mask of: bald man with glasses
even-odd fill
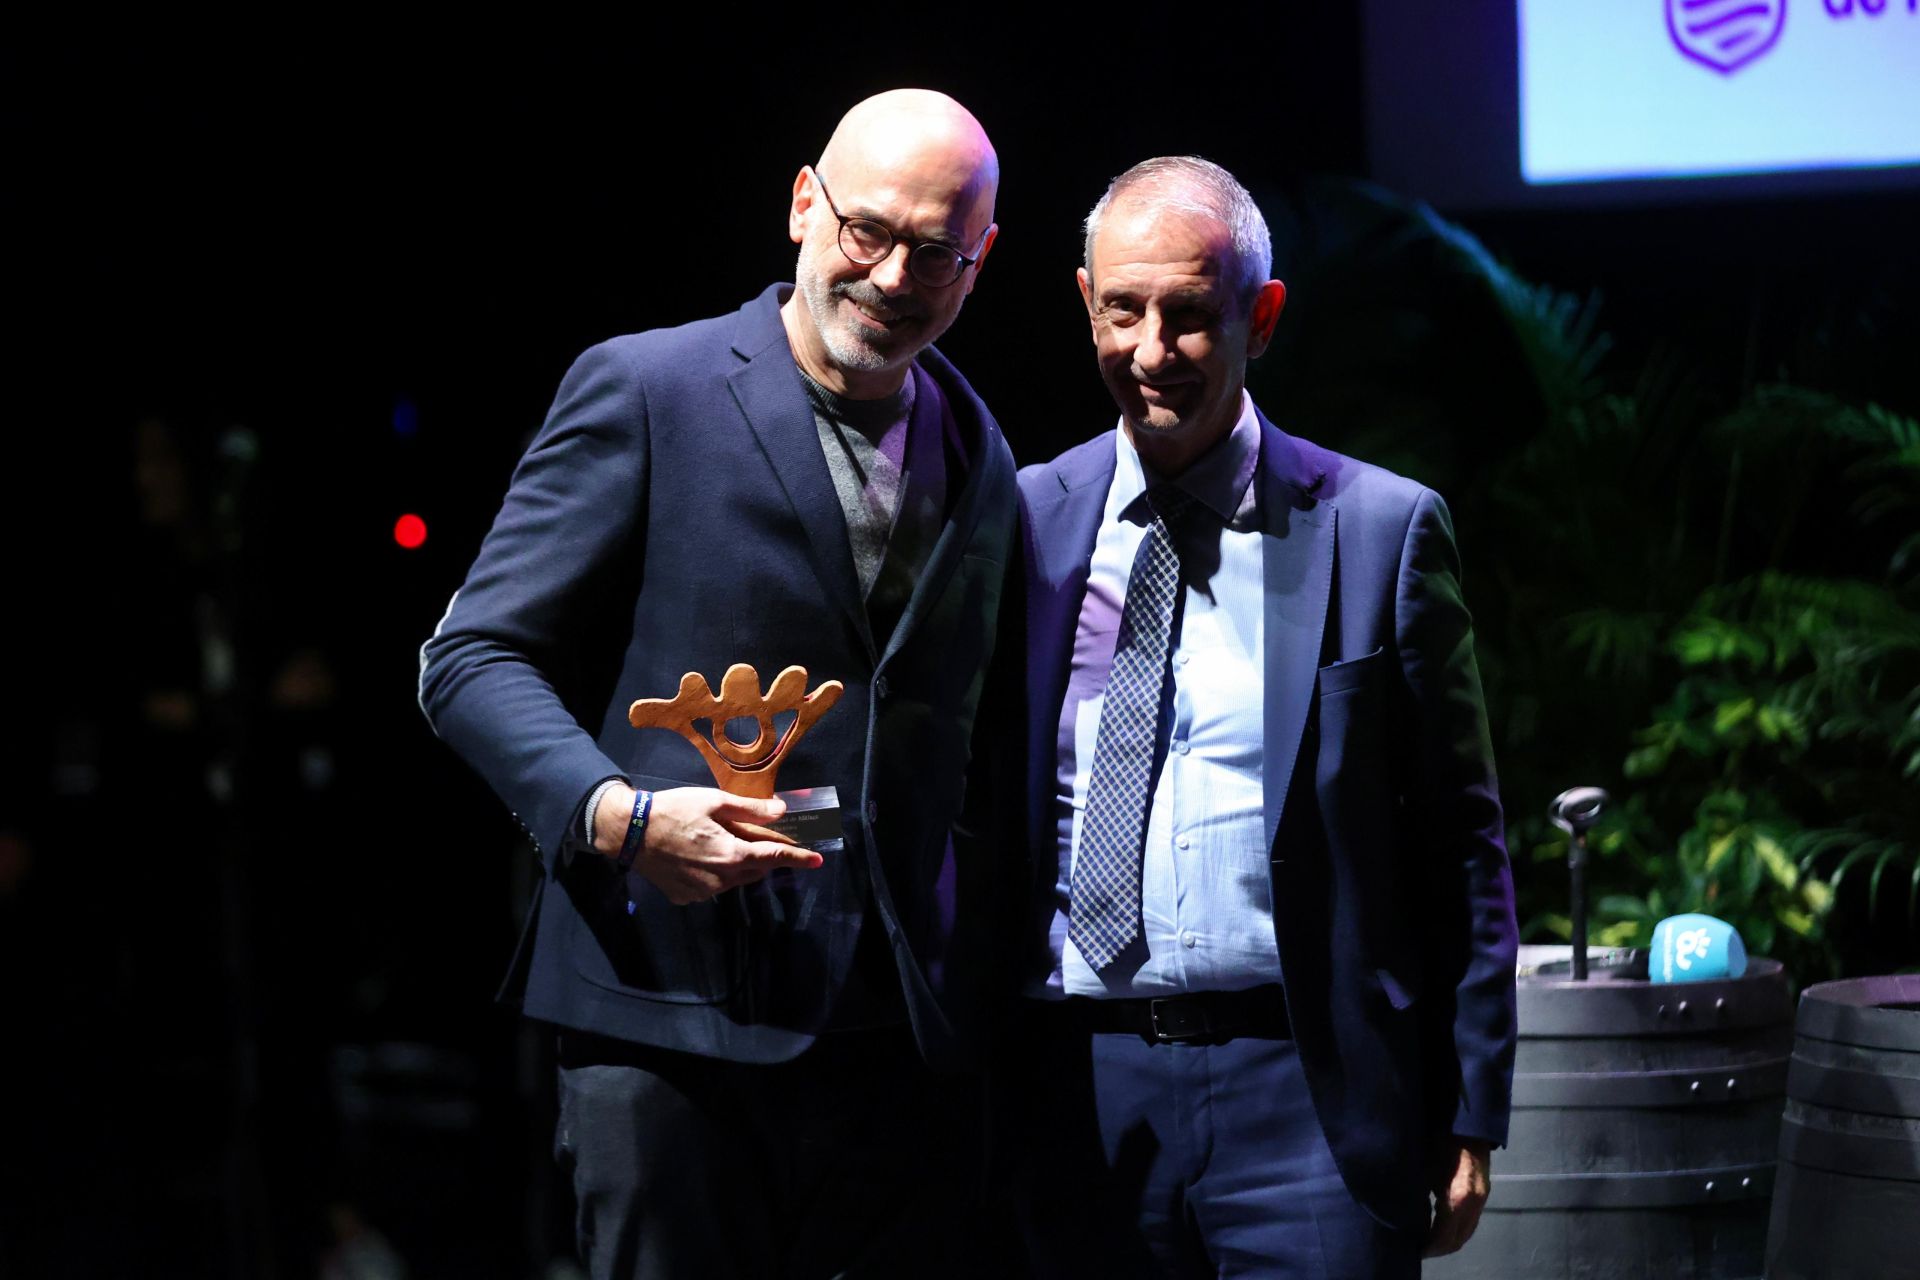
[[[931,345],[956,317],[993,243],[997,158],[978,121],[949,97],[902,89],[857,104],[792,186],[787,232],[800,247],[795,285],[776,284],[732,314],[603,342],[578,359],[515,474],[500,515],[422,657],[421,702],[435,728],[493,787],[542,851],[541,888],[507,986],[529,1015],[557,1027],[561,1102],[555,1151],[575,1182],[580,1250],[595,1277],[933,1275],[961,1269],[979,1187],[975,1098],[967,1064],[988,967],[987,900],[1003,879],[960,818],[970,744],[1015,525],[1015,468],[997,425],[968,383]],[[754,836],[783,806],[714,790],[700,755],[678,736],[629,728],[630,702],[672,696],[687,671],[719,678],[744,661],[768,679],[791,664],[845,691],[781,763],[781,785],[836,787],[844,846],[826,855]]]

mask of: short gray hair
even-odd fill
[[[1272,261],[1271,234],[1262,213],[1247,190],[1225,168],[1198,156],[1167,156],[1144,160],[1113,179],[1085,220],[1084,266],[1092,279],[1094,248],[1103,220],[1112,205],[1122,197],[1138,196],[1148,208],[1210,217],[1228,229],[1242,277],[1241,284],[1242,302],[1249,302],[1254,292],[1270,277]]]

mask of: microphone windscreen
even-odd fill
[[[1666,918],[1655,926],[1649,961],[1649,979],[1655,983],[1676,983],[1738,977],[1744,974],[1747,963],[1746,950],[1738,932],[1726,922],[1705,914],[1689,913]]]

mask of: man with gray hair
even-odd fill
[[[1022,1021],[1035,1076],[1017,1090],[1035,1146],[1019,1196],[1042,1274],[1414,1276],[1421,1256],[1456,1250],[1472,1231],[1488,1190],[1490,1149],[1505,1140],[1514,1039],[1514,915],[1488,736],[1448,511],[1429,489],[1282,433],[1244,391],[1245,365],[1268,347],[1285,300],[1261,212],[1233,175],[1203,159],[1152,159],[1117,177],[1087,219],[1086,262],[1077,274],[1103,378],[1121,413],[1116,429],[1020,474],[1025,519],[1029,682],[1026,791],[1035,906]]]

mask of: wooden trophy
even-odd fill
[[[836,703],[844,687],[839,681],[828,681],[807,694],[807,669],[793,665],[781,670],[763,696],[756,667],[738,662],[725,672],[717,698],[702,673],[686,672],[673,699],[641,699],[630,704],[629,719],[634,728],[667,728],[689,741],[706,761],[718,789],[744,797],[764,799],[775,796],[778,766],[800,738]],[[789,814],[797,818],[799,810],[829,818],[833,834],[838,835],[837,795],[832,787],[788,794]],[[736,821],[728,826],[751,838],[817,845],[781,830]],[[748,743],[737,743],[725,732],[728,721],[751,718],[757,725],[756,737]],[[796,716],[784,733],[775,734],[774,717],[791,710]],[[795,830],[800,826],[782,818],[780,826]],[[708,721],[708,731],[703,733],[696,722]],[[803,825],[817,829],[822,825],[817,821]]]

